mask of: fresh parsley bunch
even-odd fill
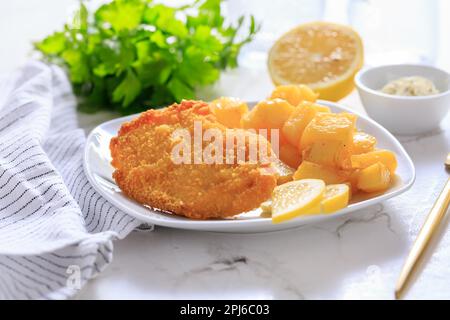
[[[114,109],[125,114],[135,113],[151,107],[161,106],[183,99],[195,98],[195,89],[199,86],[211,84],[218,80],[220,71],[229,67],[236,67],[238,53],[244,44],[250,42],[259,28],[252,15],[245,36],[238,40],[238,32],[244,25],[244,16],[239,17],[235,25],[225,25],[220,6],[222,0],[197,0],[190,5],[175,7],[152,3],[151,0],[114,0],[90,12],[82,1],[73,22],[65,25],[63,30],[57,32],[34,44],[46,60],[64,66],[67,70],[75,92],[79,98],[80,110],[94,112],[103,108]]]

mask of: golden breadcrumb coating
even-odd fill
[[[277,183],[276,177],[271,163],[240,163],[226,164],[225,153],[223,157],[223,164],[176,164],[171,157],[174,146],[180,143],[180,139],[171,136],[175,130],[186,128],[193,137],[194,121],[200,121],[204,130],[213,128],[222,132],[224,137],[226,128],[217,122],[207,103],[200,101],[184,101],[166,108],[144,112],[136,119],[122,125],[117,137],[112,138],[110,145],[114,170],[113,177],[124,194],[143,204],[190,218],[201,219],[220,218],[232,216],[258,207],[264,201],[268,199]],[[245,146],[247,152],[251,141],[256,135],[237,130],[236,135],[247,135]],[[203,148],[209,143],[203,142]]]

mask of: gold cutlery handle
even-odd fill
[[[414,243],[407,259],[403,267],[395,289],[395,295],[397,299],[400,297],[404,289],[417,262],[426,248],[434,232],[438,227],[448,208],[450,203],[450,177],[446,183],[443,190],[439,196],[426,219],[426,220],[420,231],[418,236]]]

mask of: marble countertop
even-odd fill
[[[417,179],[413,188],[403,195],[367,209],[323,223],[280,232],[253,234],[229,234],[186,231],[157,227],[151,232],[136,231],[123,240],[115,242],[114,260],[106,270],[82,289],[76,298],[81,299],[362,299],[392,299],[395,283],[405,258],[425,218],[448,176],[442,167],[445,156],[450,149],[450,116],[442,122],[442,128],[420,136],[399,138],[416,165]],[[27,58],[31,40],[41,37],[61,24],[68,9],[75,2],[71,0],[20,0],[0,3],[0,41],[11,44],[7,50],[0,50],[0,72],[7,72],[23,63]],[[425,259],[413,287],[407,292],[406,299],[441,298],[450,299],[450,245],[449,220],[447,216]],[[221,95],[235,95],[247,100],[262,99],[271,90],[272,86],[265,69],[243,67],[223,74],[219,83],[202,91],[201,96],[206,98]],[[111,113],[103,112],[95,115],[78,114],[80,124],[87,132],[101,122],[117,116]],[[363,111],[358,96],[354,93],[342,102],[356,110]],[[439,65],[450,70],[450,60],[446,58],[441,60]],[[447,58],[450,48],[448,43],[441,56]],[[20,23],[26,20],[31,23]]]
[[[328,222],[280,232],[253,234],[230,234],[187,231],[156,227],[153,232],[134,232],[124,240],[116,242],[114,260],[107,270],[85,287],[77,297],[82,299],[308,299],[391,299],[398,274],[406,256],[429,210],[444,184],[447,176],[443,168],[444,153],[450,149],[450,126],[445,129],[421,136],[401,138],[417,169],[417,180],[412,189],[403,195],[367,209]],[[450,259],[450,245],[449,220],[447,216],[425,259],[426,267],[419,266],[420,272],[406,298],[414,299],[433,298],[450,299],[450,271],[447,266]],[[445,122],[450,124],[450,117]]]
[[[405,258],[426,216],[444,184],[448,175],[444,169],[443,161],[450,148],[450,114],[442,123],[442,128],[419,136],[398,137],[414,161],[417,172],[416,182],[412,189],[398,197],[358,212],[323,223],[280,232],[253,234],[235,234],[196,232],[157,227],[151,232],[134,232],[125,239],[116,242],[114,260],[107,270],[85,287],[76,298],[83,299],[333,299],[392,299],[395,283]],[[446,219],[425,260],[427,266],[420,273],[412,289],[407,293],[406,298],[416,299],[431,298],[450,298],[450,271],[447,267],[450,260],[450,235],[447,231],[450,222]],[[207,100],[210,96],[225,95],[238,96],[248,100],[260,99],[270,92],[272,85],[267,75],[259,70],[242,67],[223,75],[219,83],[200,93]],[[115,115],[105,113],[93,117],[80,114],[80,123],[88,130],[101,120]],[[356,110],[365,112],[355,92],[341,102]]]

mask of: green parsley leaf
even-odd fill
[[[82,0],[73,20],[58,31],[35,44],[35,48],[42,53],[43,59],[63,66],[68,73],[75,92],[79,99],[80,110],[94,112],[104,108],[116,110],[125,114],[141,111],[151,107],[159,107],[184,99],[193,99],[197,88],[211,84],[218,80],[221,70],[237,67],[237,58],[242,46],[251,41],[260,28],[253,17],[248,20],[243,16],[237,19],[236,23],[226,24],[221,11],[221,0],[194,0],[189,4],[178,7],[173,7],[147,0],[112,0],[94,10],[88,9]]]
[[[49,36],[42,41],[37,43],[36,46],[40,51],[47,55],[55,55],[61,53],[66,47],[66,38],[63,32],[55,32],[55,33]]]
[[[195,96],[194,90],[189,86],[188,85],[177,78],[172,78],[168,83],[167,87],[177,100],[179,101],[183,99],[193,99]]]
[[[70,74],[70,78],[73,83],[82,83],[89,80],[90,74],[89,70],[86,63],[86,60],[82,52],[72,49],[68,49],[63,52],[61,56],[67,64],[69,68]]]
[[[130,30],[136,28],[140,23],[142,18],[143,10],[145,5],[145,1],[137,0],[115,0],[108,4],[101,6],[98,10],[95,15],[97,21],[103,23],[110,23],[113,29],[117,31],[125,30],[126,29]]]
[[[130,68],[126,73],[125,77],[122,81],[116,88],[113,93],[113,102],[122,102],[123,107],[127,107],[139,94],[141,90],[141,85],[139,80]]]

